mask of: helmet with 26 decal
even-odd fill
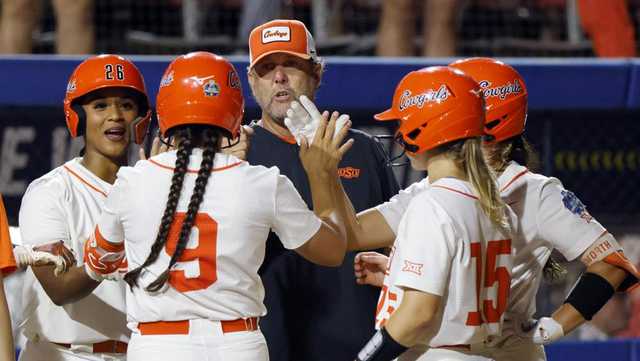
[[[64,112],[67,125],[72,137],[76,137],[84,133],[84,111],[78,103],[79,99],[92,92],[101,89],[115,87],[130,89],[135,95],[135,100],[138,105],[139,116],[131,125],[135,143],[141,144],[144,140],[150,122],[151,112],[143,76],[135,65],[130,60],[118,55],[104,54],[88,58],[76,67],[69,80],[64,101]]]
[[[395,91],[391,108],[373,117],[380,121],[398,120],[400,124],[396,136],[402,143],[406,151],[413,154],[421,153],[439,146],[457,140],[485,135],[483,128],[484,118],[484,106],[478,85],[473,79],[459,70],[448,67],[434,66],[410,72],[398,84]]]
[[[513,67],[494,59],[478,57],[459,60],[448,66],[461,70],[478,82],[484,96],[486,111],[485,132],[493,137],[489,142],[499,142],[523,133],[527,116],[527,90],[523,78]]]
[[[169,130],[177,126],[197,124],[216,126],[228,131],[233,138],[239,134],[241,122],[244,114],[244,100],[238,75],[233,65],[223,57],[207,52],[193,52],[176,58],[166,69],[161,81],[156,103],[159,126],[163,136]]]

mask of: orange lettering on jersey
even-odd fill
[[[186,248],[178,261],[179,262],[197,261],[199,265],[199,276],[195,278],[187,278],[183,270],[170,270],[169,284],[180,292],[196,291],[207,288],[217,281],[217,269],[216,265],[217,249],[217,230],[218,226],[217,222],[208,215],[204,213],[197,213],[193,227],[198,228],[198,246],[194,249]],[[181,227],[186,215],[183,211],[176,214],[168,235],[165,249],[168,255],[173,255],[177,246],[178,240]]]
[[[349,167],[338,168],[338,173],[341,178],[351,179],[358,178],[360,175],[360,169],[351,167],[349,166]]]
[[[423,264],[419,263],[415,263],[410,261],[405,260],[404,262],[404,266],[402,270],[404,272],[408,272],[420,275],[422,274],[421,271]]]

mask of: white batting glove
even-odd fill
[[[534,343],[546,345],[555,341],[559,339],[564,336],[564,332],[561,324],[560,324],[552,318],[548,317],[543,317],[535,324],[531,334],[532,339]]]
[[[284,120],[285,124],[295,139],[298,145],[300,145],[302,137],[305,137],[310,145],[314,137],[322,116],[313,102],[306,95],[301,95],[298,101],[292,101],[290,107],[287,111],[287,116]],[[334,134],[334,138],[344,126],[350,118],[348,114],[342,114],[337,118]]]
[[[21,268],[29,266],[36,266],[55,265],[54,274],[56,277],[67,270],[64,258],[47,252],[34,250],[34,246],[28,246],[18,245],[13,248],[14,257],[16,261],[17,267]]]

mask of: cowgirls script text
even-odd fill
[[[481,88],[485,99],[492,97],[498,97],[503,100],[510,94],[517,94],[521,92],[523,88],[517,79],[514,79],[513,82],[509,82],[501,86],[494,87],[490,87],[492,83],[486,80],[480,81],[479,85]]]
[[[448,90],[444,84],[436,91],[430,89],[422,93],[412,96],[411,90],[405,90],[402,94],[400,98],[399,110],[402,111],[410,107],[416,106],[421,109],[425,103],[430,102],[441,102],[447,99],[450,94]]]

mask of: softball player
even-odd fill
[[[391,360],[418,344],[433,347],[420,358],[426,360],[449,359],[472,360],[467,345],[484,343],[492,336],[499,335],[508,298],[511,268],[511,227],[516,224],[515,216],[500,198],[493,174],[482,157],[480,138],[483,134],[484,113],[482,96],[475,81],[460,71],[446,67],[431,67],[408,73],[397,86],[391,109],[374,116],[378,121],[400,120],[397,138],[409,155],[413,168],[428,171],[430,187],[412,198],[400,223],[378,308],[378,331],[358,354],[357,360]]]
[[[518,215],[519,231],[512,244],[515,252],[511,286],[511,295],[505,316],[503,336],[495,338],[484,347],[476,347],[476,352],[499,360],[545,360],[544,348],[539,343],[548,343],[571,331],[585,320],[589,320],[602,307],[615,291],[623,291],[636,284],[638,274],[634,266],[626,260],[621,248],[612,235],[587,212],[586,208],[573,193],[565,189],[559,180],[534,173],[525,167],[534,156],[523,135],[527,112],[527,92],[523,79],[513,68],[496,60],[484,58],[473,58],[452,63],[451,67],[458,68],[474,78],[482,89],[486,104],[485,131],[488,135],[484,145],[485,156],[494,170],[499,174],[498,183],[502,196]],[[535,329],[533,335],[524,336],[520,326],[535,314],[535,297],[541,281],[544,267],[554,247],[569,260],[579,258],[587,266],[587,270],[561,308],[552,318],[543,318]],[[407,210],[412,199],[430,188],[428,181],[422,181],[409,187],[387,203],[359,214],[357,227],[353,227],[351,234],[357,241],[358,247],[368,244],[390,244],[398,231],[402,216]],[[360,283],[379,284],[381,270],[378,265],[386,263],[384,256],[364,252],[357,257],[355,268]]]
[[[92,237],[86,244],[86,271],[97,279],[117,269],[126,255],[130,270],[124,278],[131,287],[127,289],[127,316],[133,333],[128,352],[128,361],[149,360],[268,360],[267,345],[258,327],[258,318],[267,312],[263,304],[264,290],[257,272],[263,260],[268,232],[272,227],[288,249],[293,249],[311,261],[328,266],[340,265],[346,250],[344,225],[337,221],[333,194],[324,194],[323,177],[310,177],[316,206],[321,203],[331,209],[319,217],[309,210],[289,180],[275,167],[252,166],[231,155],[220,152],[220,139],[226,135],[238,135],[244,107],[240,82],[235,69],[226,59],[210,53],[196,52],[179,57],[170,64],[162,78],[157,100],[158,121],[162,134],[176,144],[177,149],[140,161],[132,168],[122,168]],[[303,151],[301,156],[314,158],[331,163],[332,176],[337,175],[337,164],[352,142],[339,148],[332,140],[335,117],[327,129],[327,139],[332,145],[331,152]],[[322,143],[321,135],[319,131],[316,143]],[[346,127],[338,138],[345,138]]]
[[[142,143],[150,118],[150,109],[142,76],[133,63],[117,55],[99,55],[85,60],[74,71],[69,80],[64,101],[64,108],[67,125],[72,136],[84,136],[85,147],[80,157],[71,160],[31,183],[23,198],[19,216],[19,220],[23,243],[28,246],[48,244],[60,240],[79,257],[78,264],[56,278],[52,272],[53,266],[32,267],[30,271],[35,275],[34,285],[37,295],[34,305],[27,310],[25,332],[28,341],[19,360],[124,360],[130,333],[126,327],[125,308],[125,286],[123,282],[98,283],[86,275],[82,261],[84,241],[91,235],[119,168],[127,163],[127,151],[132,137],[136,143]]]

